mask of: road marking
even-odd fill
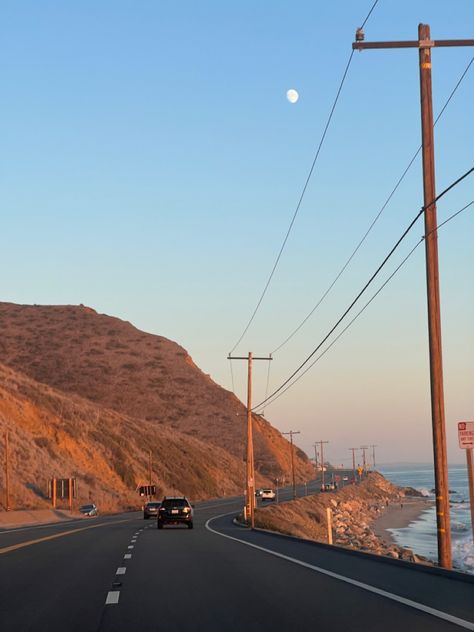
[[[130,553],[128,553],[124,555],[124,559],[130,559],[132,558],[132,554]]]
[[[117,604],[119,601],[120,591],[109,591],[105,602],[106,605]]]
[[[134,549],[134,545],[128,545],[127,549],[128,548],[130,550]]]
[[[400,596],[364,583],[327,570],[266,548],[237,538],[220,532],[210,527],[210,522],[222,517],[235,514],[235,512],[228,513],[219,515],[209,519],[205,524],[206,529],[222,537],[232,540],[290,562],[317,572],[349,584],[367,591],[392,600],[421,611],[469,630],[474,631],[474,624],[468,621]]]
[[[106,526],[113,524],[117,524],[132,521],[129,519],[123,519],[125,520],[112,521],[103,523],[62,532],[57,534],[55,534],[9,546],[0,549],[0,554],[4,554],[12,551],[26,547],[43,542],[74,534],[83,531],[91,529],[98,528]]]
[[[124,575],[126,572],[126,567],[118,567],[116,573],[116,575]]]

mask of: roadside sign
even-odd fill
[[[458,423],[458,431],[459,447],[462,449],[470,449],[474,448],[474,421],[462,421]]]

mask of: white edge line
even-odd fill
[[[119,602],[120,591],[109,591],[106,600],[105,604],[107,605],[116,604]]]
[[[387,598],[431,615],[459,626],[469,630],[474,630],[474,623],[465,620],[411,600],[353,579],[344,576],[277,552],[217,531],[210,526],[210,522],[219,518],[236,513],[230,512],[210,518],[205,524],[206,529],[220,536],[240,543],[312,570],[352,585],[367,591]]]

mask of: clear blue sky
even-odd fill
[[[205,372],[230,389],[230,374],[226,355],[238,338],[263,288],[300,194],[351,49],[354,33],[368,12],[373,0],[238,2],[75,1],[4,1],[0,10],[1,79],[0,84],[0,171],[2,300],[21,303],[84,304],[181,343]],[[276,347],[317,302],[371,222],[421,142],[417,50],[356,52],[321,155],[277,273],[253,325],[237,352],[266,354]],[[380,461],[431,460],[431,446],[424,257],[421,246],[381,295],[323,359],[293,389],[266,410],[266,417],[281,430],[301,430],[298,443],[311,454],[313,440],[328,439],[327,456],[336,463],[349,458],[348,447],[376,442]],[[474,418],[473,357],[474,208],[470,209],[439,231],[447,419],[450,461],[464,460],[455,440],[456,421]],[[421,171],[418,159],[350,267],[310,321],[273,360],[270,379],[273,388],[288,376],[341,314],[422,204]],[[367,40],[416,39],[418,22],[430,23],[433,39],[474,37],[473,1],[380,0],[365,28]],[[473,165],[474,64],[436,128],[437,187],[439,191]],[[433,50],[434,109],[437,114],[474,53],[469,47]],[[474,198],[472,176],[438,204],[439,222]],[[255,400],[265,393],[266,365],[255,366]],[[245,365],[234,365],[236,393],[245,400]],[[419,223],[396,257],[389,271],[423,234]],[[284,98],[288,88],[298,89],[300,100],[293,106]]]

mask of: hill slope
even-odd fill
[[[0,303],[0,362],[69,398],[79,398],[99,411],[105,410],[130,420],[140,421],[147,430],[140,432],[143,449],[155,448],[148,429],[172,431],[227,452],[243,470],[242,458],[245,444],[246,409],[234,395],[217,385],[197,367],[184,349],[166,338],[141,332],[128,323],[112,317],[98,314],[92,309],[82,306],[31,306]],[[290,472],[290,450],[287,440],[263,418],[254,415],[256,467],[262,477],[274,478]],[[305,454],[297,449],[296,468],[298,478],[303,480],[312,476],[312,469]]]

